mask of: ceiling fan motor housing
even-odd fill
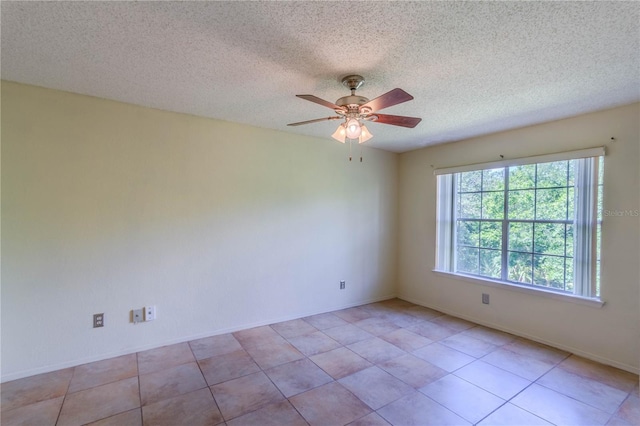
[[[347,75],[342,80],[342,84],[346,87],[351,90],[351,95],[343,97],[337,100],[335,104],[342,107],[347,107],[351,106],[355,108],[348,108],[350,109],[354,109],[370,101],[365,97],[355,95],[355,90],[361,87],[364,83],[364,77],[357,75]],[[351,112],[358,112],[356,111],[348,111]]]
[[[337,100],[335,104],[342,107],[343,106],[355,105],[357,106],[362,105],[370,101],[369,100],[369,99],[365,97],[356,95],[351,95],[353,96],[346,96],[341,98]]]

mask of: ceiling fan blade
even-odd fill
[[[330,117],[315,119],[287,124],[287,126],[297,126],[302,125],[319,122],[326,121],[341,119],[344,117],[338,116],[333,116],[331,117]]]
[[[420,123],[422,119],[413,117],[392,115],[382,114],[373,114],[378,117],[374,122],[393,125],[398,126],[413,128],[419,123]]]
[[[360,107],[361,109],[365,107],[371,108],[372,111],[378,111],[388,107],[402,103],[414,99],[410,94],[399,88],[396,88],[378,97],[371,100]]]
[[[297,97],[316,103],[329,108],[334,109],[344,110],[346,109],[328,101],[326,101],[313,95],[296,95]]]

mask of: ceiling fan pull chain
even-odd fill
[[[349,160],[351,163],[352,159],[352,142],[350,138],[349,140]]]

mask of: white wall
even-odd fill
[[[525,336],[637,373],[639,369],[640,313],[640,218],[636,216],[605,217],[602,226],[602,299],[607,303],[601,308],[571,303],[455,279],[432,272],[435,262],[436,182],[432,166],[436,168],[499,160],[502,154],[506,159],[606,145],[604,180],[604,210],[640,210],[640,133],[639,128],[640,104],[627,106],[568,119],[409,152],[400,156],[400,186],[398,288],[400,297],[484,324]],[[491,305],[481,305],[482,292],[491,294]]]
[[[395,295],[398,155],[364,148],[364,162],[348,162],[348,148],[328,138],[318,139],[162,111],[2,81],[2,286],[1,291],[2,381],[166,344],[387,298]],[[151,304],[157,305],[157,321],[135,325],[129,323],[129,310]],[[92,313],[105,312],[105,328],[92,329]],[[347,280],[347,290],[339,290],[339,280]]]

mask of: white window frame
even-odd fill
[[[553,294],[597,302],[601,307],[602,303],[596,292],[597,239],[596,234],[598,222],[598,159],[606,154],[603,146],[589,149],[522,158],[436,169],[434,173],[437,177],[437,227],[435,272],[450,274],[469,280],[508,286],[526,291],[530,290],[538,294]],[[533,284],[515,283],[504,279],[504,273],[500,279],[480,275],[476,276],[455,271],[456,235],[456,173],[553,162],[567,160],[582,160],[576,162],[575,178],[574,237],[574,289],[573,293]],[[503,232],[502,253],[503,273],[506,266],[504,253],[508,250],[507,240],[508,236]],[[509,221],[506,215],[502,223]]]

